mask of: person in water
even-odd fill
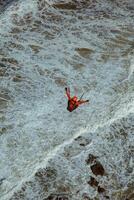
[[[70,89],[66,87],[65,89],[67,97],[68,97],[68,103],[67,110],[71,112],[74,110],[80,105],[84,103],[89,102],[89,100],[83,100],[81,99],[82,97],[78,100],[77,96],[71,97],[70,94]]]

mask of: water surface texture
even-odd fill
[[[133,160],[134,156],[134,46],[134,4],[133,0],[76,0],[69,1],[51,0],[28,0],[8,1],[0,1],[0,200],[51,200],[61,199],[68,200],[103,200],[107,199],[114,200],[134,200],[134,195],[133,191],[134,185],[134,164]],[[72,95],[76,92],[80,96],[85,93],[84,98],[90,100],[88,104],[83,105],[71,113],[66,110],[67,102],[64,89],[66,86],[70,86]]]

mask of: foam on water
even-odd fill
[[[133,137],[132,132],[133,125],[134,101],[133,38],[134,33],[133,26],[133,13],[131,9],[133,5],[132,1],[93,1],[89,2],[83,1],[76,1],[69,5],[67,0],[60,4],[59,1],[48,1],[29,0],[25,1],[15,1],[0,14],[0,23],[1,27],[0,32],[1,49],[0,56],[0,102],[2,106],[1,113],[0,154],[1,158],[0,167],[0,179],[5,178],[0,185],[0,196],[2,200],[6,199],[44,199],[52,193],[58,192],[58,180],[69,187],[73,187],[69,191],[72,195],[71,199],[83,199],[85,193],[92,198],[98,197],[98,193],[91,187],[86,184],[92,173],[86,165],[84,161],[89,153],[98,155],[100,160],[104,165],[108,174],[107,178],[103,177],[99,180],[101,184],[108,185],[106,190],[111,199],[118,199],[123,198],[118,195],[119,190],[123,191],[128,185],[132,183],[132,172],[125,171],[126,152],[130,153],[130,166],[133,162],[131,153]],[[64,90],[64,86],[70,86],[73,95],[75,86],[79,95],[85,92],[85,98],[90,98],[90,104],[82,106],[72,113],[67,112],[66,107],[67,101],[65,97]],[[40,168],[45,171],[47,166],[57,171],[57,174],[51,186],[45,182],[45,188],[40,173]],[[85,147],[80,146],[75,140],[78,136],[85,137],[82,142],[88,141]],[[114,178],[111,178],[113,171],[115,171]],[[121,131],[121,126],[125,131],[125,133]],[[114,147],[115,147],[114,153],[111,153]],[[99,198],[105,199],[103,195]],[[41,171],[42,174],[46,172]]]

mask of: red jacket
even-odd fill
[[[65,88],[66,94],[68,98],[68,103],[67,110],[71,112],[74,110],[81,104],[88,102],[90,100],[78,100],[77,96],[75,96],[71,98],[70,95],[70,89],[69,88]]]

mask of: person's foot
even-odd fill
[[[69,87],[65,87],[65,91],[66,91],[70,92],[70,88]]]

